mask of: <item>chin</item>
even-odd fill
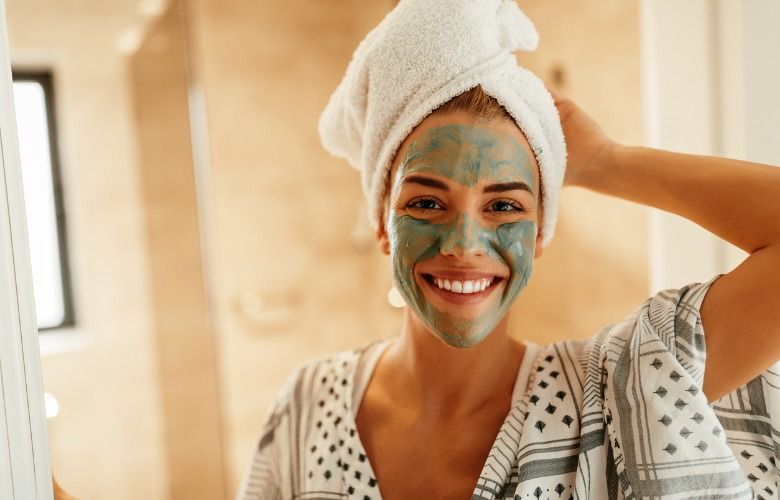
[[[490,334],[492,330],[469,328],[462,329],[462,331],[452,331],[457,329],[450,328],[445,332],[435,328],[431,328],[431,333],[449,346],[457,348],[468,348],[476,346],[485,340]]]

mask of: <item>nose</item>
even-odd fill
[[[459,214],[443,231],[441,238],[440,249],[440,253],[445,256],[454,256],[459,257],[484,255],[487,251],[484,235],[484,231],[477,221],[465,214]]]

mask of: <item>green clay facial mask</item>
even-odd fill
[[[496,217],[491,218],[448,207],[441,217],[422,217],[391,202],[387,230],[396,285],[408,305],[435,335],[453,347],[470,347],[484,340],[504,317],[531,275],[537,231],[536,217],[513,218],[505,222]],[[432,128],[413,141],[400,165],[390,193],[391,200],[398,200],[406,179],[414,177],[442,178],[470,189],[491,184],[519,183],[535,186],[534,173],[536,165],[516,138],[509,134],[474,125],[463,124]],[[502,278],[484,300],[486,305],[476,317],[459,314],[457,303],[440,308],[435,307],[423,292],[423,287],[433,287],[418,271],[419,266],[438,258],[440,266],[445,256],[465,254],[486,256],[493,261],[490,269],[503,268]]]

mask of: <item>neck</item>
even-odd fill
[[[507,334],[507,317],[480,343],[468,348],[451,347],[438,338],[411,312],[407,309],[405,313],[404,326],[400,339],[389,348],[384,359],[392,369],[396,383],[398,397],[422,411],[447,414],[476,412],[488,405],[492,406],[498,402],[506,402],[511,395],[525,347]]]

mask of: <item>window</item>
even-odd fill
[[[39,330],[49,329],[72,325],[74,321],[69,277],[64,213],[63,208],[53,107],[52,78],[50,73],[29,73],[13,72],[13,89],[19,144],[20,159],[24,191],[36,310]]]

